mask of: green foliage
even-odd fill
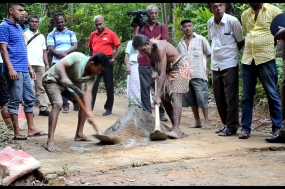
[[[69,164],[66,164],[62,166],[62,168],[65,175],[68,170],[70,166]]]
[[[207,25],[207,21],[212,17],[212,13],[210,12],[208,8],[204,7],[200,7],[198,10],[194,10],[193,9],[192,14],[196,16],[191,20],[196,24],[194,24],[195,28],[195,32],[201,35],[202,35],[207,38],[208,37],[207,32],[208,34]]]

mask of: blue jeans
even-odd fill
[[[6,82],[7,80],[9,98],[8,101],[8,110],[9,114],[18,114],[19,112],[19,104],[23,102],[24,112],[28,112],[29,113],[34,111],[34,104],[36,100],[33,89],[31,81],[30,74],[27,72],[17,72],[19,79],[20,80],[11,80],[9,74],[5,73]]]
[[[259,78],[267,97],[269,106],[270,116],[272,123],[272,133],[280,130],[282,126],[282,114],[281,103],[277,88],[278,75],[278,71],[277,69],[275,60],[268,61],[268,62],[257,65],[255,65],[254,59],[251,65],[247,65],[243,64],[241,65],[242,85],[243,96],[242,105],[242,115],[241,119],[242,131],[249,133],[251,132],[251,127],[253,111],[253,103],[256,87],[257,82],[257,78]]]

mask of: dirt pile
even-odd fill
[[[119,120],[106,130],[104,132],[105,136],[106,135],[114,134],[119,136],[122,141],[126,141],[129,139],[134,139],[149,138],[150,134],[154,131],[155,125],[155,117],[154,117],[150,114],[137,107],[130,107],[128,110]],[[173,129],[162,123],[160,123],[161,127],[161,130],[166,133],[171,131]],[[180,137],[183,138],[188,136],[188,135],[181,131],[180,133]],[[168,124],[171,124],[170,120]]]

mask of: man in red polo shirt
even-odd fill
[[[151,39],[166,40],[167,42],[169,38],[168,33],[168,29],[166,25],[158,22],[157,20],[158,16],[158,12],[159,10],[157,6],[155,5],[149,5],[146,9],[148,19],[142,28],[139,28],[139,26],[133,27],[134,29],[134,33],[135,35],[140,34],[142,34],[146,36]],[[146,55],[145,55],[140,52],[139,53],[138,58],[140,83],[141,89],[141,98],[142,106],[143,110],[152,113],[152,110],[150,100],[150,91],[152,84],[152,74],[151,65]],[[163,121],[167,121],[167,119],[164,115],[165,111],[162,103],[159,108],[160,116],[160,120]]]
[[[92,93],[93,96],[92,101],[92,109],[94,109],[95,102],[97,94],[99,83],[102,76],[105,86],[107,95],[107,99],[104,106],[105,112],[104,110],[103,116],[111,114],[113,106],[114,100],[114,92],[113,71],[113,67],[116,60],[120,54],[122,49],[121,44],[118,38],[116,33],[106,27],[104,19],[102,15],[98,15],[94,17],[94,21],[96,29],[95,31],[91,33],[88,45],[90,49],[90,56],[91,56],[99,52],[102,52],[110,58],[111,64],[108,68],[104,69],[100,74],[98,74],[95,82],[93,86]],[[116,49],[115,55],[113,52],[115,47]]]

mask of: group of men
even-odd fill
[[[173,130],[167,134],[169,138],[180,138],[180,123],[182,107],[191,106],[195,120],[193,127],[201,127],[208,130],[211,126],[208,115],[208,67],[211,60],[211,66],[214,94],[218,111],[223,125],[217,132],[219,136],[229,136],[235,134],[240,126],[239,121],[238,95],[239,82],[238,51],[244,48],[241,64],[242,87],[243,91],[241,129],[240,139],[246,139],[250,137],[253,106],[253,100],[257,77],[264,87],[269,103],[270,116],[272,120],[272,130],[273,138],[265,139],[269,142],[283,141],[278,134],[282,126],[282,116],[281,103],[276,86],[278,74],[275,61],[274,39],[269,30],[272,19],[283,11],[272,5],[265,3],[250,3],[250,7],[241,16],[242,25],[236,17],[225,13],[225,3],[209,3],[209,9],[214,15],[208,22],[208,38],[211,42],[211,47],[206,38],[193,31],[193,24],[190,19],[183,19],[180,24],[184,35],[179,43],[177,48],[168,42],[168,31],[166,25],[157,22],[159,8],[155,5],[147,6],[147,13],[148,19],[143,30],[137,26],[133,27],[134,35],[132,42],[134,49],[139,50],[138,60],[141,91],[141,100],[143,110],[151,113],[150,92],[153,79],[158,79],[158,85],[154,103],[160,106],[160,117],[162,121],[167,121],[164,115],[164,108],[171,121]],[[8,3],[8,16],[0,26],[0,46],[3,59],[3,74],[8,85],[8,109],[13,125],[15,135],[14,139],[25,140],[26,136],[19,129],[18,118],[19,104],[23,102],[24,110],[28,124],[28,136],[41,135],[47,134],[35,128],[33,120],[34,103],[36,99],[33,89],[31,79],[35,82],[35,90],[39,104],[40,114],[49,116],[48,125],[48,137],[46,149],[51,152],[58,152],[62,150],[54,144],[54,134],[60,110],[69,111],[68,100],[74,103],[75,110],[79,110],[77,128],[74,141],[91,141],[83,133],[83,128],[86,118],[89,122],[93,122],[93,110],[100,80],[103,76],[107,94],[107,98],[104,108],[103,116],[111,115],[114,101],[113,67],[122,49],[121,44],[115,32],[106,27],[104,18],[100,15],[94,16],[95,31],[91,33],[88,45],[90,49],[89,57],[77,51],[77,41],[75,33],[65,28],[65,18],[60,12],[54,15],[55,29],[47,35],[48,50],[53,56],[51,69],[48,63],[44,37],[40,33],[39,37],[34,37],[38,32],[39,18],[33,15],[28,18],[29,30],[25,31],[23,39],[23,30],[17,23],[24,17],[24,6],[20,3]],[[88,112],[86,116],[75,100],[78,94],[70,87],[73,83],[84,91],[82,98]],[[47,109],[47,105],[43,97],[46,92],[52,107],[50,113]],[[204,116],[204,124],[201,124],[198,108],[201,108]],[[38,56],[30,56],[28,52],[37,50]],[[278,34],[277,39],[284,39],[284,35]],[[268,21],[268,14],[272,15]],[[259,35],[259,31],[266,35]],[[30,62],[37,62],[33,66]],[[36,49],[36,45],[40,45],[38,49]]]

